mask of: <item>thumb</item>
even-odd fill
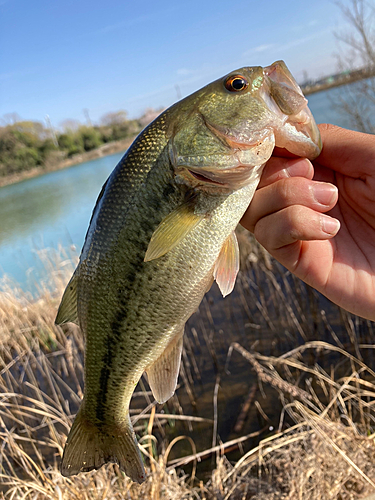
[[[316,160],[317,163],[331,169],[344,175],[356,178],[371,176],[375,175],[375,136],[341,128],[330,124],[321,124],[319,127],[323,144],[322,152]]]

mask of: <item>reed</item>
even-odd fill
[[[54,320],[60,297],[77,259],[62,249],[54,254],[41,252],[40,256],[46,268],[46,279],[39,285],[36,298],[24,292],[7,278],[3,280],[0,298],[0,498],[16,500],[131,499],[313,499],[363,499],[375,490],[374,452],[375,422],[375,364],[372,323],[353,316],[335,307],[284,270],[244,233],[240,233],[242,269],[233,295],[223,302],[215,288],[205,297],[198,314],[188,322],[179,387],[175,395],[165,406],[155,405],[146,381],[142,379],[135,392],[130,411],[144,457],[148,478],[142,486],[134,484],[114,465],[70,478],[60,476],[59,465],[65,440],[83,393],[83,340],[79,329],[72,325],[56,328]]]

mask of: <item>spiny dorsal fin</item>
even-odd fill
[[[78,275],[74,273],[66,288],[61,301],[55,321],[56,324],[59,325],[69,322],[74,323],[79,326],[78,314],[77,309],[77,291]]]
[[[160,357],[151,365],[146,370],[149,384],[153,393],[154,398],[160,403],[164,403],[166,401],[174,394],[176,387],[179,373],[183,343],[183,330],[176,335],[176,336],[170,343]]]
[[[165,254],[174,248],[189,232],[195,228],[204,217],[204,214],[194,214],[194,207],[190,204],[186,203],[176,209],[163,219],[153,234],[149,243],[144,259],[145,262],[153,260],[158,258]]]
[[[236,235],[233,231],[224,243],[214,268],[214,277],[224,297],[231,293],[234,287],[239,268],[239,249]]]

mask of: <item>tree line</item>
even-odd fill
[[[106,143],[133,137],[161,111],[148,110],[141,118],[129,120],[125,111],[108,113],[101,118],[100,125],[83,125],[71,120],[65,121],[63,132],[57,132],[39,122],[23,121],[15,115],[10,115],[3,120],[5,124],[0,127],[0,177],[29,170],[35,167],[46,168],[74,155],[95,149]],[[348,0],[348,2],[337,4],[341,10],[349,30],[334,34],[342,46],[338,56],[338,66],[340,71],[354,71],[359,65],[375,73],[375,5],[365,0]],[[375,133],[375,78],[369,78],[340,88],[340,92],[331,98],[331,104],[340,112],[347,117],[356,129],[368,133]]]
[[[101,118],[100,125],[83,125],[78,122],[71,120],[64,121],[64,131],[56,131],[40,122],[32,121],[23,121],[16,114],[9,115],[2,120],[7,123],[0,127],[0,176],[2,177],[32,169],[36,167],[45,168],[51,167],[66,158],[98,148],[104,144],[123,139],[131,138],[138,134],[146,124],[150,122],[158,113],[153,110],[147,110],[143,116],[137,119],[128,119],[126,111],[108,113]]]

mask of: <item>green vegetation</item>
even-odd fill
[[[70,120],[66,120],[63,132],[58,132],[45,127],[41,122],[23,121],[16,116],[10,115],[12,122],[0,127],[0,177],[21,173],[36,168],[47,168],[75,155],[90,151],[111,142],[134,137],[157,113],[151,113],[149,109],[140,119],[128,119],[125,111],[108,113],[101,118],[100,125],[89,126]]]

